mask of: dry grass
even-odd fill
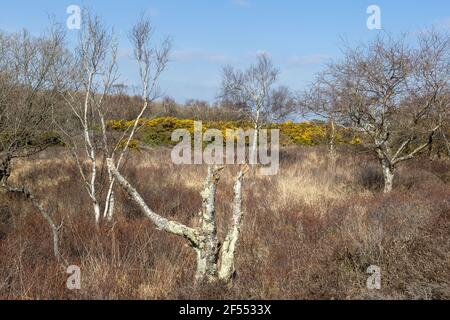
[[[18,198],[0,194],[0,299],[194,299],[206,298],[269,299],[450,299],[450,234],[450,164],[446,162],[415,161],[402,168],[395,192],[389,195],[380,194],[380,174],[375,161],[368,156],[345,150],[333,175],[328,172],[324,149],[283,149],[280,174],[273,177],[251,177],[247,179],[244,192],[246,213],[243,235],[238,251],[236,280],[233,288],[197,287],[193,285],[195,256],[182,240],[156,230],[141,214],[136,206],[123,194],[119,195],[116,222],[112,225],[103,225],[98,232],[92,224],[92,212],[89,202],[78,181],[77,172],[59,150],[53,150],[36,159],[16,163],[13,181],[19,184],[25,182],[55,215],[56,220],[64,219],[61,247],[65,260],[70,264],[80,265],[82,272],[82,290],[75,292],[68,291],[65,286],[67,274],[52,258],[51,235],[46,224],[30,205]],[[171,164],[168,150],[160,149],[133,156],[125,174],[135,185],[152,208],[165,216],[194,226],[201,203],[199,195],[206,169],[200,166],[176,167]],[[220,233],[223,237],[230,212],[232,194],[231,167],[221,183],[218,194]],[[377,291],[366,290],[366,268],[377,264],[382,270],[382,289]]]

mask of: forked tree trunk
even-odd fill
[[[153,223],[158,229],[185,238],[196,252],[197,258],[197,267],[195,279],[197,283],[207,282],[212,283],[220,281],[230,282],[234,273],[235,255],[236,247],[239,239],[243,216],[242,203],[242,182],[245,175],[249,170],[248,165],[241,169],[235,181],[234,188],[233,215],[233,223],[221,248],[217,236],[217,230],[216,209],[215,204],[217,187],[224,167],[209,167],[208,172],[203,191],[201,194],[202,200],[201,223],[197,228],[191,228],[177,222],[169,220],[160,216],[148,207],[146,203],[140,195],[120,173],[114,165],[112,160],[108,158],[108,166],[120,186],[126,190],[131,197],[140,207],[143,212]]]

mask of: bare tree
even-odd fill
[[[64,37],[63,33],[55,28],[48,37],[33,38],[27,31],[11,35],[0,34],[0,180],[1,184],[6,184],[11,171],[11,163],[13,159],[25,158],[40,152],[57,142],[57,137],[51,135],[51,123],[50,119],[51,109],[58,101],[53,79],[57,74],[56,65],[62,54]]]
[[[10,193],[22,195],[28,199],[48,223],[53,235],[54,256],[58,259],[60,258],[59,245],[59,231],[60,227],[55,224],[50,214],[33,193],[23,186],[19,187],[11,186],[8,180],[10,176],[14,159],[26,158],[36,154],[55,144],[59,141],[58,137],[52,133],[51,110],[59,101],[56,83],[64,76],[59,67],[64,60],[65,55],[64,40],[64,33],[55,25],[46,36],[34,38],[26,31],[10,35],[0,33],[0,187]]]
[[[175,100],[169,96],[167,96],[163,98],[162,105],[163,112],[165,116],[172,117],[176,115],[177,109],[177,104]]]
[[[450,157],[450,145],[449,141],[450,123],[450,89],[449,85],[450,71],[450,35],[447,33],[438,33],[435,29],[420,35],[419,40],[422,50],[421,54],[419,57],[423,71],[423,77],[426,85],[434,89],[436,94],[433,102],[435,106],[432,111],[432,115],[435,121],[440,124],[438,131],[439,134],[433,142],[440,140],[440,144],[444,147],[448,157]]]
[[[257,63],[244,71],[236,70],[231,67],[225,67],[223,71],[222,90],[221,98],[228,103],[232,102],[243,112],[244,116],[253,123],[255,129],[252,148],[253,154],[256,154],[256,150],[258,142],[258,134],[263,125],[269,122],[273,122],[278,121],[286,117],[293,112],[295,104],[289,89],[285,87],[275,88],[279,73],[278,69],[275,68],[270,58],[266,55],[259,55]]]
[[[432,142],[436,132],[440,127],[440,122],[435,115],[439,106],[440,97],[448,91],[449,79],[448,67],[449,37],[430,32],[420,36],[417,47],[412,48],[406,45],[404,39],[395,40],[389,37],[380,37],[369,45],[353,49],[347,49],[343,63],[332,65],[329,70],[338,98],[337,102],[342,110],[342,116],[350,122],[356,130],[363,132],[370,142],[371,147],[376,153],[382,167],[385,181],[384,192],[392,191],[395,172],[399,164],[415,157],[425,150]]]
[[[127,191],[133,201],[137,203],[143,212],[158,229],[180,236],[186,239],[197,254],[197,267],[196,278],[198,282],[205,281],[213,282],[219,279],[229,282],[234,272],[234,259],[236,247],[239,237],[243,214],[242,205],[242,183],[244,176],[248,171],[248,167],[243,167],[236,178],[234,189],[234,210],[232,227],[222,246],[221,255],[221,264],[219,268],[219,242],[217,236],[216,213],[215,203],[217,187],[224,167],[209,167],[204,189],[201,194],[202,200],[201,222],[199,228],[192,228],[177,222],[168,220],[154,212],[145,202],[142,197],[123,176],[120,172],[120,168],[123,158],[123,153],[108,159],[108,167],[114,178],[123,189]],[[158,97],[157,80],[166,66],[170,45],[168,41],[164,42],[160,50],[151,49],[150,42],[152,33],[149,22],[142,19],[132,30],[131,39],[134,45],[135,58],[139,66],[142,89],[143,106],[132,127],[123,135],[127,137],[126,149],[139,129],[140,120],[148,108],[150,102]]]
[[[91,200],[96,224],[100,221],[101,217],[111,217],[114,207],[114,195],[110,194],[104,201],[103,207],[99,188],[105,183],[100,180],[103,175],[98,172],[101,165],[101,157],[108,157],[110,153],[110,144],[107,136],[105,115],[108,107],[105,102],[106,97],[112,93],[117,79],[117,45],[111,33],[107,31],[98,17],[92,16],[89,12],[85,12],[82,27],[79,38],[78,46],[75,51],[74,58],[71,66],[72,70],[70,74],[71,82],[63,91],[62,95],[77,121],[78,126],[70,130],[61,123],[59,128],[63,135],[65,143],[78,168],[84,186]],[[112,177],[108,171],[108,179],[112,181]],[[99,135],[97,128],[101,128]]]
[[[106,122],[109,109],[108,98],[116,91],[118,75],[117,64],[117,45],[112,33],[108,32],[98,17],[93,17],[86,11],[76,54],[74,70],[80,70],[74,74],[72,84],[64,94],[64,98],[78,121],[79,128],[75,128],[74,133],[67,131],[61,124],[60,129],[66,138],[69,149],[78,168],[84,185],[92,203],[96,224],[103,218],[109,220],[113,218],[115,203],[114,189],[115,179],[106,165],[105,158],[113,159],[117,168],[123,166],[132,141],[150,104],[159,97],[158,82],[160,76],[166,67],[170,49],[170,39],[165,39],[160,47],[152,46],[153,32],[149,21],[143,18],[132,30],[130,37],[134,47],[134,55],[139,65],[139,75],[142,82],[142,97],[143,105],[139,110],[133,121],[133,125],[120,136],[114,139],[108,133]],[[87,160],[88,170],[82,157],[83,153]],[[81,131],[82,139],[76,139]],[[107,180],[103,179],[106,171]]]
[[[185,238],[197,254],[197,259],[196,282],[202,282],[206,281],[212,283],[220,280],[227,283],[231,281],[235,272],[235,258],[236,248],[239,240],[244,212],[242,206],[242,183],[245,175],[248,171],[248,166],[242,167],[235,179],[234,188],[233,213],[233,221],[228,233],[223,243],[220,246],[217,234],[216,207],[215,204],[217,187],[224,167],[216,166],[210,166],[203,190],[201,194],[202,200],[201,220],[200,225],[196,228],[192,228],[175,221],[171,221],[159,215],[148,206],[142,197],[121,174],[115,167],[113,161],[109,160],[108,164],[110,169],[120,185],[127,191],[133,201],[137,203],[143,212],[156,227],[160,230]]]
[[[318,75],[314,83],[297,98],[300,113],[304,116],[315,115],[328,122],[327,129],[327,137],[329,156],[329,168],[334,171],[337,156],[336,149],[337,126],[337,122],[340,114],[340,110],[337,104],[336,93],[333,84],[327,76],[325,72]]]
[[[123,164],[131,143],[134,137],[140,128],[141,120],[152,103],[160,97],[160,93],[158,85],[160,76],[167,67],[168,59],[171,48],[171,42],[168,37],[162,42],[160,46],[153,46],[153,30],[151,26],[150,21],[143,16],[139,22],[134,26],[130,34],[130,38],[134,48],[134,57],[137,62],[142,86],[142,97],[143,105],[132,126],[125,131],[114,149],[108,155],[108,159],[113,163],[115,167],[120,169]],[[109,167],[108,166],[109,183],[107,191],[107,201],[113,201],[115,180]],[[106,136],[106,128],[103,127],[104,136]],[[113,214],[108,214],[110,220]]]

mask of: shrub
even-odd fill
[[[291,121],[283,123],[266,125],[267,129],[280,129],[280,142],[282,146],[296,145],[311,146],[326,144],[327,140],[327,125],[308,122],[295,123]],[[169,145],[174,145],[171,139],[172,132],[177,129],[187,129],[193,138],[194,128],[194,120],[186,120],[169,117],[162,117],[164,118],[142,119],[139,124],[142,128],[139,134],[139,138],[142,143],[152,146]],[[235,130],[239,128],[246,130],[254,128],[251,123],[243,121],[208,121],[203,123],[203,130],[212,129],[219,129],[225,138],[227,129]],[[351,130],[342,128],[338,130],[336,140],[338,144],[356,145],[362,142]],[[135,121],[115,120],[109,120],[108,127],[112,130],[123,131],[134,125]]]

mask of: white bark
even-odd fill
[[[389,164],[385,161],[381,161],[382,169],[383,169],[384,183],[384,193],[390,193],[393,189],[393,185],[395,173],[395,167]]]
[[[258,146],[259,131],[260,127],[260,117],[261,109],[259,105],[257,105],[256,109],[256,113],[254,121],[254,134],[251,152],[249,156],[250,156],[249,163],[253,165],[256,165],[258,160],[258,154],[257,150]]]
[[[97,224],[99,224],[101,215],[100,214],[100,207],[97,201],[96,203],[96,200],[93,200],[94,216],[96,225]]]
[[[217,278],[218,272],[217,264],[218,258],[219,243],[217,237],[216,212],[215,204],[217,187],[223,167],[208,167],[208,174],[202,194],[201,192],[202,200],[201,235],[197,252],[198,268],[197,266],[196,280],[200,282],[204,279],[210,282],[214,282]]]
[[[258,158],[257,160],[258,154],[257,150],[258,146],[259,127],[256,123],[255,127],[254,132],[253,142],[251,152],[249,156],[250,157],[249,162],[249,163],[253,165],[257,164]]]
[[[242,181],[248,169],[247,167],[239,172],[234,185],[233,217],[233,223],[226,237],[221,250],[221,264],[219,274],[219,278],[226,283],[231,281],[235,272],[235,253],[239,241],[241,229],[242,221],[244,213],[242,207]]]
[[[330,171],[335,169],[336,161],[336,151],[335,146],[336,134],[336,130],[335,123],[334,119],[330,119],[330,134],[328,144],[329,142],[329,167]]]

